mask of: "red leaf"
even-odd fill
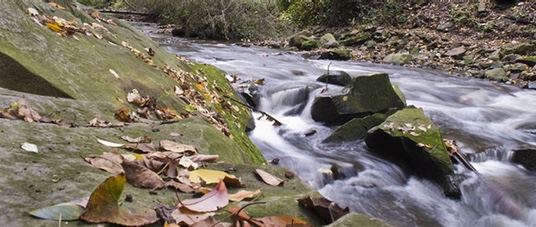
[[[181,205],[192,211],[201,212],[210,212],[215,211],[227,205],[229,201],[227,189],[223,181],[220,181],[216,187],[208,193],[201,197],[196,199],[190,199],[182,201]]]

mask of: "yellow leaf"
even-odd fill
[[[52,30],[52,31],[56,32],[60,32],[62,29],[57,22],[55,23],[46,23],[44,24]]]
[[[348,99],[348,97],[347,96],[343,96],[343,100],[345,103]]]
[[[218,182],[226,177],[233,179],[237,179],[236,177],[225,172],[221,171],[204,169],[201,169],[190,172],[189,180],[193,183],[199,183],[202,181],[199,179],[203,179],[207,184],[213,184],[218,183]]]

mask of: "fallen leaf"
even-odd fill
[[[183,225],[185,224],[189,226],[193,224],[213,216],[216,214],[213,212],[197,212],[189,210],[184,207],[180,207],[172,212],[171,215],[175,220],[177,224],[181,224]]]
[[[120,174],[116,176],[107,178],[102,184],[101,183],[91,195],[85,211],[80,217],[80,219],[91,223],[110,223],[128,226],[138,226],[151,224],[157,222],[158,218],[155,211],[152,209],[140,206],[126,208],[126,203],[121,206],[119,204],[119,200],[126,182],[126,178],[124,174]]]
[[[349,209],[347,208],[343,209],[333,202],[323,197],[316,198],[312,198],[309,196],[305,196],[297,200],[299,204],[314,210],[328,223],[330,223],[349,213]]]
[[[284,182],[285,181],[281,179],[277,177],[276,177],[269,173],[265,171],[260,169],[256,169],[255,172],[257,175],[261,177],[261,178],[266,184],[274,186],[277,186]]]
[[[195,162],[215,162],[219,159],[219,155],[207,155],[197,154],[195,155],[190,157],[191,160]]]
[[[156,173],[143,166],[136,164],[135,162],[124,160],[121,164],[125,172],[127,182],[131,184],[136,187],[154,189],[158,189],[164,187],[165,183],[160,176]]]
[[[26,151],[38,153],[38,149],[37,145],[25,142],[21,146],[22,149]]]
[[[178,164],[187,169],[197,169],[199,165],[193,161],[188,157],[186,156],[182,156]]]
[[[116,70],[110,69],[109,68],[109,72],[116,78],[119,79],[120,77],[118,73],[116,72],[114,71]],[[95,32],[94,34],[96,34]]]
[[[251,191],[241,190],[233,194],[229,194],[229,200],[234,202],[238,202],[243,200],[247,198],[253,198],[261,193],[260,189],[259,189],[255,191]]]
[[[118,175],[119,174],[124,173],[123,167],[121,165],[122,161],[123,163],[123,158],[121,154],[114,152],[109,152],[103,154],[99,156],[92,156],[84,158],[85,161],[91,164],[91,165],[100,169],[108,172],[114,175]]]
[[[134,143],[130,144],[125,144],[124,147],[129,150],[135,151],[138,150],[144,153],[149,153],[156,152],[156,148],[154,147],[153,143]]]
[[[120,108],[114,111],[114,115],[119,121],[126,122],[130,122],[134,120],[134,118],[130,115],[130,111],[128,108],[124,107],[125,108]]]
[[[257,227],[264,226],[263,223],[251,218],[243,209],[243,206],[242,208],[238,206],[233,206],[227,209],[227,211],[231,213],[234,226],[253,226]]]
[[[231,223],[218,221],[218,220],[211,216],[205,219],[195,223],[192,225],[189,226],[192,227],[204,227],[208,226],[213,227],[232,227],[236,226]]]
[[[192,211],[201,212],[210,212],[215,211],[227,205],[229,201],[227,189],[223,181],[220,181],[215,188],[208,193],[199,198],[195,199],[191,199],[183,200],[180,205]]]
[[[188,151],[190,152],[197,153],[197,149],[194,146],[183,144],[168,140],[161,140],[160,142],[160,146],[165,150],[180,153],[184,153]]]
[[[136,138],[132,138],[128,136],[121,136],[121,140],[122,139],[130,143],[149,143],[151,142],[151,138],[150,137],[145,135],[146,136],[140,136]]]
[[[190,193],[194,192],[194,188],[190,185],[178,182],[172,180],[165,183],[165,186],[174,188],[182,192],[186,193]]]
[[[42,208],[29,212],[30,215],[40,218],[50,220],[62,220],[67,221],[74,220],[78,220],[80,216],[84,211],[84,207],[74,202],[68,202],[64,203],[58,204],[51,206]]]
[[[116,143],[100,139],[97,138],[97,141],[102,144],[106,146],[116,148],[123,147],[125,144]]]
[[[225,177],[237,179],[236,177],[225,172],[216,170],[202,169],[198,169],[200,170],[191,171],[189,174],[189,178],[192,183],[200,183],[201,179],[207,183],[205,184],[214,184],[219,182],[225,178]]]
[[[62,6],[54,2],[48,2],[48,4],[52,6],[61,10],[65,10],[66,9]]]
[[[312,227],[313,225],[305,221],[295,217],[281,215],[279,216],[272,216],[260,218],[259,218],[254,219],[261,222],[266,226],[282,226],[303,227]]]

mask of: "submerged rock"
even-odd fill
[[[525,149],[521,150],[515,150],[511,161],[514,163],[520,164],[521,165],[525,168],[530,171],[536,171],[536,149]]]
[[[393,109],[397,109],[405,107],[405,103],[404,98],[395,91],[395,87],[391,84],[388,75],[384,73],[359,76],[353,78],[351,83],[341,90],[330,90],[317,96],[313,102],[311,109],[312,118],[316,121],[328,123],[342,123],[357,117],[363,117],[374,113],[383,112]]]
[[[370,130],[365,139],[365,143],[373,152],[390,161],[393,162],[412,175],[428,179],[435,182],[442,187],[446,195],[455,197],[459,196],[459,192],[453,179],[453,165],[450,159],[449,154],[439,130],[431,120],[425,116],[423,110],[412,107],[401,110],[390,116],[382,123],[378,126]]]

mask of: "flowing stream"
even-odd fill
[[[437,71],[374,64],[303,59],[300,54],[261,47],[245,47],[215,42],[189,40],[153,33],[150,27],[138,25],[139,29],[146,32],[169,51],[186,57],[190,60],[214,65],[230,74],[236,74],[243,81],[265,78],[265,84],[258,86],[259,108],[284,123],[283,127],[275,127],[265,119],[256,120],[256,127],[250,134],[250,138],[260,149],[267,160],[276,158],[280,159],[279,165],[289,168],[326,197],[343,207],[347,206],[351,211],[365,214],[382,219],[395,226],[536,226],[536,175],[509,161],[513,150],[536,146],[536,91],[524,90],[477,79],[461,78]],[[320,143],[336,128],[315,122],[311,119],[309,108],[314,97],[326,85],[315,81],[317,77],[325,73],[330,62],[330,70],[343,70],[353,76],[379,72],[388,73],[392,82],[397,83],[407,98],[407,103],[424,109],[427,116],[439,126],[444,137],[456,140],[462,152],[468,154],[480,177],[457,165],[456,172],[467,177],[461,184],[462,198],[458,200],[445,197],[441,188],[429,181],[405,175],[396,165],[378,158],[368,151],[363,141],[328,145]],[[334,167],[343,178],[335,179],[329,170]],[[318,133],[306,136],[313,129]]]

